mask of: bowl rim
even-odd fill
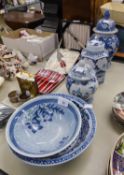
[[[78,108],[74,103],[67,99],[66,99],[63,97],[54,96],[54,97],[51,95],[43,95],[41,96],[40,96],[30,100],[19,107],[18,107],[15,111],[11,116],[7,124],[5,134],[8,145],[16,152],[22,155],[31,158],[29,157],[34,158],[39,158],[51,156],[56,154],[64,150],[65,149],[74,142],[74,141],[78,136],[80,132],[81,126],[82,125],[81,114]],[[10,129],[11,123],[20,110],[21,110],[26,106],[32,103],[33,102],[34,102],[44,99],[51,99],[49,98],[54,99],[59,99],[59,98],[63,99],[71,105],[76,112],[77,113],[78,125],[76,126],[76,130],[73,136],[70,140],[69,142],[59,149],[58,149],[55,151],[53,151],[49,153],[43,155],[41,154],[36,154],[26,153],[25,151],[21,150],[15,146],[10,138]]]
[[[113,170],[113,157],[116,147],[117,144],[122,137],[124,137],[124,132],[120,135],[119,135],[114,144],[112,148],[112,149],[110,157],[110,169],[111,175],[114,175]]]

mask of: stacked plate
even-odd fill
[[[9,120],[7,124],[6,131],[6,138],[10,148],[16,156],[23,160],[26,163],[35,166],[52,166],[62,164],[71,160],[75,158],[81,154],[90,144],[93,139],[95,133],[96,127],[96,121],[95,116],[92,110],[91,106],[89,106],[82,100],[80,98],[69,95],[61,94],[53,94],[47,95],[40,96],[34,99],[27,102],[17,109],[13,114]]]

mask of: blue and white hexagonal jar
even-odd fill
[[[91,103],[93,99],[93,95],[95,92],[97,88],[98,84],[97,79],[95,73],[95,72],[92,67],[88,64],[87,64],[82,60],[80,60],[72,69],[69,73],[67,79],[66,86],[68,90],[69,93],[73,95],[81,98],[85,100],[86,102]]]
[[[105,78],[105,74],[109,66],[109,59],[108,61],[109,56],[108,52],[105,48],[105,44],[101,41],[99,41],[97,37],[96,38],[92,40],[87,43],[87,47],[86,48],[82,50],[81,55],[81,59],[84,60],[84,61],[92,66],[96,73],[96,76],[98,80],[98,83],[101,84],[103,83]]]
[[[114,26],[116,26],[114,21],[111,19],[110,18],[110,14],[109,10],[106,10],[104,14],[104,15],[103,19],[100,19],[97,24],[95,28],[92,30],[96,33],[91,36],[91,40],[95,37],[97,36],[99,39],[99,40],[104,42],[105,44],[105,48],[108,50],[109,54],[109,60],[111,64],[111,59],[112,59],[115,53],[116,53],[119,46],[119,42],[118,38],[116,34],[118,31],[118,29]]]

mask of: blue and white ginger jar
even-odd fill
[[[104,15],[103,19],[100,19],[97,24],[95,28],[92,30],[96,33],[91,36],[91,41],[96,35],[99,39],[99,40],[104,42],[105,44],[105,48],[108,50],[109,54],[109,60],[111,65],[111,61],[115,53],[116,53],[119,46],[119,40],[116,34],[118,31],[118,29],[114,26],[116,26],[115,22],[111,19],[110,18],[110,14],[109,10],[106,10],[104,14]]]
[[[96,38],[92,40],[87,43],[87,47],[86,48],[82,50],[81,55],[81,59],[85,60],[84,61],[92,66],[96,73],[96,76],[99,84],[102,84],[104,82],[105,78],[105,74],[109,66],[109,59],[108,61],[109,56],[108,52],[105,48],[105,44],[101,41],[100,41]]]
[[[84,62],[85,61],[80,60],[72,69],[69,73],[67,79],[66,86],[68,90],[69,93],[73,95],[81,98],[85,100],[86,102],[91,103],[93,99],[93,95],[95,92],[97,88],[98,84],[97,79],[95,73],[95,72],[92,67]]]

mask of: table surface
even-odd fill
[[[43,20],[44,19],[44,15],[40,13],[36,13],[24,12],[12,11],[14,12],[9,12],[4,15],[4,18],[5,22],[9,22],[19,24],[17,23],[22,24],[30,23]]]
[[[97,127],[96,134],[92,143],[85,152],[75,159],[69,162],[62,165],[47,168],[39,167],[35,167],[28,165],[24,163],[13,154],[10,150],[7,144],[5,137],[5,128],[0,130],[0,168],[7,172],[8,174],[13,175],[52,175],[50,174],[59,175],[103,175],[107,174],[106,169],[107,169],[107,165],[109,158],[113,145],[118,137],[124,130],[124,128],[119,124],[112,118],[112,107],[113,97],[118,93],[124,90],[124,64],[115,62],[113,62],[110,68],[106,74],[106,78],[104,84],[100,85],[94,97],[93,107],[96,115],[97,123]],[[17,83],[15,79],[13,82],[7,80],[0,89],[0,101],[3,101],[7,96],[10,91],[19,88]],[[60,92],[67,93],[65,83],[63,83],[53,92]],[[38,66],[32,66],[30,69],[34,72],[41,67],[40,63]]]

